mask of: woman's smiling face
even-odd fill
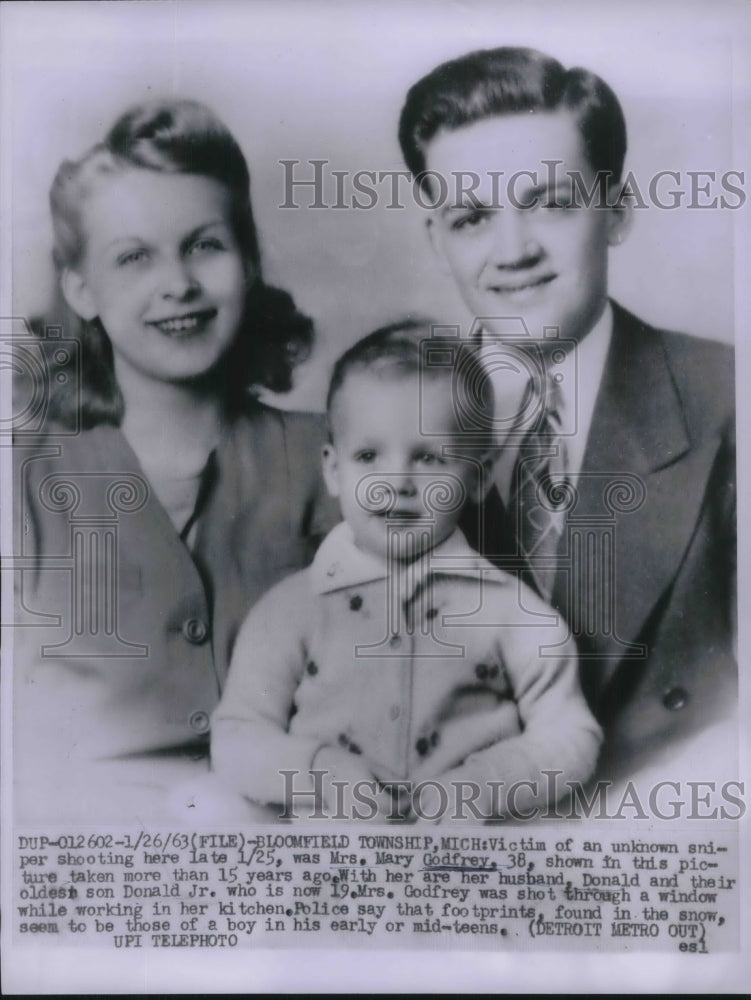
[[[63,289],[72,307],[85,319],[99,318],[113,345],[116,370],[123,365],[162,382],[194,379],[210,371],[223,357],[237,334],[243,311],[249,273],[231,221],[230,192],[218,181],[201,175],[157,172],[146,169],[128,168],[97,181],[81,203],[81,216],[85,250],[80,267],[63,273]]]

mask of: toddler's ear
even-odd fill
[[[66,268],[61,274],[61,286],[63,294],[69,306],[84,320],[91,320],[95,318],[98,312],[88,287],[83,277],[79,272]]]
[[[322,449],[322,466],[324,479],[329,495],[333,497],[338,497],[340,493],[338,474],[338,461],[335,446],[330,443],[326,443]]]

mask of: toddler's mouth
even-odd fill
[[[386,509],[377,512],[377,516],[391,520],[408,521],[412,521],[424,519],[425,515],[417,511],[407,510],[394,510]]]

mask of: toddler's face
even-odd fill
[[[331,418],[333,443],[324,449],[324,471],[330,494],[339,498],[343,516],[352,529],[359,549],[408,562],[445,540],[454,530],[466,499],[474,498],[481,478],[477,464],[466,457],[459,457],[458,432],[449,378],[433,377],[420,380],[417,375],[356,371],[349,373],[335,398]]]
[[[71,306],[86,319],[99,318],[111,340],[117,365],[126,365],[156,379],[172,381],[194,378],[208,372],[226,352],[237,333],[245,302],[246,268],[231,222],[229,192],[218,182],[205,176],[161,173],[144,169],[130,169],[100,180],[81,203],[85,254],[80,269],[63,275],[63,286]]]

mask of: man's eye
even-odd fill
[[[356,461],[362,463],[370,463],[374,461],[376,457],[376,452],[372,449],[365,449],[356,453],[355,458]]]
[[[470,230],[478,228],[487,223],[490,219],[490,212],[479,210],[472,210],[452,220],[450,228],[454,231]]]
[[[539,199],[537,207],[549,211],[564,211],[578,207],[574,196],[571,191],[557,191],[542,195]]]
[[[137,249],[121,254],[117,259],[117,264],[120,266],[126,266],[143,262],[147,260],[148,254],[145,249]]]

